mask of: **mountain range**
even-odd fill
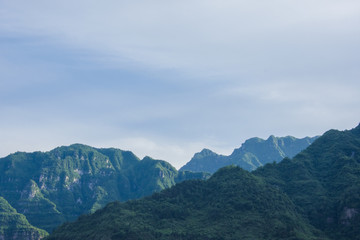
[[[75,144],[70,146],[60,147],[48,152],[38,152],[30,153],[18,152],[0,159],[0,194],[3,204],[8,205],[6,214],[12,214],[22,220],[27,220],[21,225],[28,226],[32,225],[49,232],[63,222],[74,220],[82,214],[93,212],[112,201],[125,201],[140,198],[169,187],[184,180],[193,179],[203,179],[210,176],[205,173],[179,172],[167,162],[146,157],[141,160],[131,152],[112,148],[104,149],[95,148],[79,144]],[[15,229],[14,233],[20,229]]]
[[[92,214],[81,216],[76,222],[63,224],[50,235],[46,240],[87,239],[128,239],[146,240],[157,239],[163,240],[172,239],[224,240],[231,239],[265,239],[356,240],[360,238],[360,125],[353,129],[344,131],[330,130],[316,140],[305,150],[291,159],[287,158],[278,163],[272,162],[251,172],[246,171],[238,167],[230,166],[220,169],[207,180],[197,180],[185,181],[170,188],[141,199],[124,202],[114,202]]]
[[[200,152],[195,154],[193,158],[184,166],[179,171],[207,172],[212,173],[216,172],[219,168],[230,165],[236,165],[246,170],[251,171],[268,163],[281,161],[283,158],[288,157],[292,158],[307,147],[319,137],[307,137],[300,139],[291,136],[283,137],[276,137],[272,135],[266,140],[255,137],[245,141],[240,148],[235,149],[231,155],[227,156],[217,154],[208,149],[204,149]]]

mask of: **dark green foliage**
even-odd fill
[[[220,169],[208,181],[193,180],[180,183],[171,188],[142,199],[124,203],[116,202],[109,204],[104,208],[90,215],[80,217],[75,223],[66,223],[53,232],[47,239],[117,239],[122,240],[141,239],[197,239],[201,240],[230,239],[309,239],[356,240],[360,239],[360,125],[354,129],[342,132],[331,130],[315,141],[312,145],[292,159],[286,158],[279,163],[270,163],[250,173],[238,167],[231,166]]]
[[[179,170],[186,170],[196,172],[207,172],[212,173],[216,172],[219,168],[230,165],[236,165],[246,170],[250,171],[255,169],[258,167],[274,161],[278,162],[279,161],[286,157],[292,157],[309,146],[317,137],[309,138],[309,137],[298,139],[290,136],[278,138],[271,135],[267,140],[265,140],[258,138],[252,138],[245,141],[240,148],[234,150],[230,156],[219,155],[207,149],[202,150],[200,153],[196,153],[192,159],[184,166]]]
[[[4,198],[0,197],[0,239],[22,239],[37,240],[48,235],[44,230],[41,230],[30,225],[25,216],[16,212],[16,211]]]
[[[0,159],[0,194],[20,213],[24,214],[32,225],[49,231],[64,222],[76,219],[79,215],[95,211],[110,202],[115,200],[124,201],[145,196],[169,187],[182,180],[197,178],[205,179],[209,175],[186,172],[179,172],[167,162],[152,159],[147,157],[142,160],[138,159],[132,152],[115,149],[98,149],[79,144],[75,144],[68,147],[60,147],[48,152],[23,153],[19,152]]]
[[[140,239],[210,239],[296,239],[325,239],[296,212],[296,207],[287,196],[261,179],[237,167],[230,167],[219,170],[207,181],[194,180],[181,183],[171,188],[143,199],[122,203],[117,202],[109,204],[103,209],[96,212],[92,215],[80,217],[75,224],[68,223],[55,230],[49,239]]]
[[[269,164],[255,171],[255,175],[264,177],[269,183],[282,189],[298,207],[301,212],[314,226],[323,231],[330,237],[334,239],[360,239],[360,125],[356,128],[349,131],[340,131],[332,130],[327,132],[304,151],[292,159],[286,159],[278,164]]]

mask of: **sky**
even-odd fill
[[[151,0],[102,0],[70,0],[0,0],[0,157],[19,151],[48,151],[58,146],[81,143],[96,147],[113,147],[132,151],[141,158],[146,155],[169,162],[177,168],[188,162],[195,153],[207,148],[222,154],[229,154],[247,139],[253,137],[267,138],[271,135],[303,137],[319,135],[330,129],[351,129],[360,123],[360,0],[306,0],[300,1],[278,0],[269,1],[237,0]]]

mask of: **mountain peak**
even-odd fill
[[[93,212],[110,202],[115,200],[122,201],[139,198],[172,186],[178,182],[189,179],[204,179],[207,175],[188,173],[179,173],[170,163],[160,160],[155,160],[147,156],[142,161],[131,152],[112,148],[96,148],[78,143],[73,145],[59,147],[47,152],[21,153],[10,155],[4,158],[0,158],[0,190],[1,196],[14,206],[18,213],[23,213],[31,224],[47,231],[51,231],[62,222],[72,220],[82,214]],[[5,204],[0,202],[0,207],[7,208]]]
[[[278,138],[274,136],[275,135],[270,135],[267,140],[276,140]]]
[[[292,159],[287,158],[279,163],[268,164],[252,172],[248,172],[237,167],[229,166],[220,169],[206,181],[186,181],[150,197],[126,203],[114,203],[92,215],[84,216],[76,222],[62,225],[48,239],[83,239],[93,235],[92,239],[189,239],[312,239],[316,240],[359,239],[360,229],[360,187],[360,132],[332,130],[320,137],[310,146]],[[280,142],[286,144],[295,142],[277,138]],[[296,140],[306,144],[308,138]],[[270,146],[265,142],[262,147]]]
[[[215,155],[219,155],[209,149],[205,148],[199,153],[196,153],[203,156]]]
[[[213,173],[220,168],[225,166],[234,164],[250,171],[255,169],[258,167],[274,161],[280,161],[285,157],[292,157],[310,145],[316,138],[310,138],[298,139],[292,136],[278,137],[272,135],[266,140],[256,137],[250,138],[243,143],[240,148],[235,149],[230,156],[219,155],[212,151],[205,148],[200,152],[195,154],[193,158],[184,166],[179,170],[198,171],[203,171]]]
[[[219,168],[218,163],[221,163],[225,157],[226,156],[220,155],[208,149],[204,148],[201,152],[197,153],[195,153],[193,157],[186,165],[182,167],[179,171],[183,171],[202,172],[209,172],[211,173],[215,171]],[[215,165],[214,167],[214,163],[215,161]]]

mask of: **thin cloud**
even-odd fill
[[[302,136],[320,134],[330,128],[351,128],[359,122],[360,114],[357,110],[360,100],[360,71],[358,67],[360,60],[360,1],[341,1],[329,0],[296,2],[283,0],[267,1],[221,1],[217,0],[153,1],[47,1],[43,0],[25,1],[0,0],[0,110],[2,114],[0,129],[3,135],[0,153],[6,154],[16,149],[41,150],[55,146],[81,142],[99,146],[111,143],[116,147],[133,149],[137,153],[171,161],[178,166],[203,147],[218,149],[232,149],[239,146],[244,139],[256,136],[266,138],[269,134]]]
[[[267,2],[233,1],[226,3],[218,1],[155,1],[149,2],[143,1],[127,2],[109,1],[105,2],[83,1],[72,2],[66,1],[51,2],[41,1],[24,2],[21,4],[7,1],[4,7],[8,7],[3,20],[8,28],[50,36],[56,41],[118,55],[152,67],[180,69],[184,71],[198,72],[219,71],[223,74],[230,72],[240,74],[244,72],[239,69],[246,67],[255,70],[260,68],[248,64],[257,64],[275,66],[272,64],[285,64],[285,69],[290,63],[286,64],[289,59],[284,59],[280,56],[289,51],[294,54],[291,59],[300,58],[299,62],[308,61],[309,57],[300,53],[312,51],[316,54],[318,47],[334,38],[340,41],[332,47],[342,47],[344,41],[352,35],[359,37],[359,30],[355,27],[359,22],[360,4],[355,1],[316,1],[303,1],[299,3],[284,1]],[[340,35],[348,35],[344,40]]]

